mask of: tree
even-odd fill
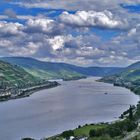
[[[133,120],[133,109],[131,105],[130,104],[129,113],[129,119],[132,120]]]
[[[79,125],[78,128],[81,128],[81,125]]]
[[[89,133],[89,136],[92,137],[96,136],[96,131],[93,129],[91,129]]]
[[[21,140],[33,140],[35,139],[29,138],[24,138]]]
[[[68,139],[72,136],[74,136],[74,132],[71,130],[67,131],[64,131],[62,134],[63,137],[67,139]]]

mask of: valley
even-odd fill
[[[61,90],[61,89],[65,84],[65,82],[71,83],[75,83],[74,85],[72,84],[75,93],[84,94],[89,92],[91,95],[90,88],[92,92],[94,86],[100,87],[100,94],[102,91],[103,96],[107,97],[105,100],[111,96],[110,89],[108,92],[107,87],[102,84],[102,82],[106,83],[113,84],[112,89],[117,88],[117,92],[121,93],[126,89],[120,87],[124,87],[128,89],[126,93],[121,94],[125,96],[125,94],[131,91],[140,96],[140,63],[138,62],[127,67],[122,68],[114,67],[81,67],[69,64],[61,63],[57,63],[45,62],[37,60],[32,58],[20,57],[6,57],[4,58],[0,58],[0,76],[1,80],[0,87],[1,88],[0,93],[0,100],[3,101],[25,97],[29,97],[32,93],[40,93],[45,90],[50,92],[49,88],[53,88],[55,92],[55,87],[59,86]],[[79,139],[82,138],[87,138],[90,140],[97,140],[102,138],[106,138],[108,140],[114,139],[119,140],[124,138],[130,137],[131,134],[140,129],[137,126],[139,122],[139,118],[140,106],[138,102],[138,105],[131,103],[131,100],[128,101],[127,107],[120,112],[116,119],[106,120],[104,115],[98,116],[98,120],[96,124],[94,121],[87,121],[86,125],[82,124],[76,120],[74,120],[78,127],[78,128],[69,131],[65,131],[59,135],[49,138],[49,140],[56,139],[60,139],[68,137],[73,136]],[[132,111],[134,116],[133,120],[129,120],[129,105],[135,105]],[[101,77],[103,78],[97,78],[97,84],[96,82],[90,87],[93,81],[91,76]],[[77,85],[76,83],[81,82],[79,81],[83,81],[82,86],[81,84]],[[137,132],[134,136],[136,137],[140,135]],[[86,112],[86,121],[88,117],[88,112]],[[87,79],[92,80],[86,83]],[[104,116],[104,119],[99,119],[102,116]],[[63,79],[58,81],[54,79]],[[128,124],[127,128],[123,126]],[[68,85],[65,90],[69,89]],[[73,129],[74,126],[68,127]],[[63,91],[64,95],[65,98],[65,91]],[[133,96],[133,93],[128,93]],[[98,85],[103,85],[103,87],[101,87]],[[81,98],[82,94],[78,97]],[[124,99],[123,99],[122,103],[124,103]],[[114,103],[111,100],[110,103]],[[115,130],[116,126],[118,130]],[[118,122],[118,117],[120,118]],[[97,135],[92,132],[97,133]],[[91,138],[94,136],[96,138]],[[134,138],[131,136],[132,140]],[[117,98],[120,100],[120,97]],[[126,111],[123,113],[121,112]],[[78,88],[78,90],[75,89]],[[121,88],[121,90],[118,89]],[[111,134],[114,133],[114,135]]]

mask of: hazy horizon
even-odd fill
[[[73,65],[81,67],[112,67],[121,68],[125,68],[129,66],[138,62],[140,62],[140,61],[137,61],[125,66],[110,66],[98,65],[100,66],[96,65],[82,66],[80,65],[67,62],[59,61],[49,61],[36,58],[32,57],[20,56],[0,56],[0,58],[19,58],[32,59],[43,62],[53,63],[57,63],[60,64],[58,63],[62,64],[62,63],[66,64]]]

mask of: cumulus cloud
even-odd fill
[[[140,59],[139,55],[140,53],[140,26],[139,24],[140,20],[140,16],[136,13],[131,14],[126,10],[120,7],[119,3],[126,3],[135,4],[139,1],[123,0],[114,1],[110,0],[104,0],[101,2],[98,0],[72,0],[68,1],[64,0],[58,1],[61,3],[56,2],[56,0],[50,1],[52,0],[38,0],[30,1],[26,0],[26,2],[21,1],[23,5],[29,8],[34,7],[55,8],[65,9],[65,11],[58,16],[49,18],[43,15],[39,16],[27,15],[19,15],[11,11],[6,9],[5,12],[6,15],[0,15],[0,19],[8,21],[0,21],[0,56],[14,55],[21,56],[30,56],[38,58],[43,60],[63,62],[75,64],[79,65],[90,66],[96,65],[101,66],[114,66],[117,64],[123,66]],[[109,31],[117,33],[115,36],[108,37],[107,32]],[[97,27],[99,31],[97,34],[92,27]],[[19,21],[20,23],[12,21],[16,15],[16,21]],[[68,10],[74,10],[73,12],[67,11]],[[8,22],[9,18],[11,22]]]
[[[21,32],[23,25],[19,23],[13,23],[11,22],[9,23],[5,21],[0,21],[0,36],[2,37],[6,37],[15,36],[23,33],[22,32],[22,30]]]
[[[39,18],[37,19],[29,19],[26,24],[25,30],[27,31],[25,32],[32,33],[38,33],[36,32],[41,33],[45,33],[51,35],[61,34],[61,33],[63,30],[63,25],[57,23],[53,20],[45,18]]]
[[[38,19],[38,21],[34,23],[37,20],[32,20],[33,22],[26,21],[28,22],[25,25],[17,23],[13,23],[1,22],[0,27],[0,35],[3,39],[0,40],[0,55],[5,55],[5,54],[9,55],[26,56],[30,56],[40,58],[53,58],[53,60],[58,61],[72,63],[80,65],[107,65],[107,64],[111,65],[115,65],[115,62],[120,62],[118,61],[125,62],[122,60],[128,60],[129,64],[130,62],[129,60],[133,59],[135,56],[131,54],[131,53],[135,51],[134,55],[138,56],[139,49],[138,46],[134,45],[134,36],[138,41],[138,37],[135,37],[138,35],[139,31],[138,24],[135,28],[136,31],[134,31],[130,38],[129,35],[123,34],[112,39],[106,42],[102,41],[100,37],[98,37],[95,35],[83,35],[73,36],[70,34],[55,34],[50,36],[49,34],[52,34],[52,28],[48,28],[47,22],[50,26],[54,24],[49,24],[49,23],[54,21],[46,22],[48,19],[44,20],[40,19]],[[34,29],[34,33],[28,29],[36,28],[37,28],[38,29]],[[128,40],[129,38],[129,44],[127,44]],[[38,22],[41,21],[45,21],[45,23],[43,22]],[[127,32],[131,32],[132,28],[130,31]],[[27,29],[29,30],[27,33]]]
[[[56,36],[52,39],[48,39],[49,44],[51,45],[54,50],[56,50],[60,49],[64,47],[64,37],[62,36]]]
[[[26,46],[22,47],[14,47],[10,54],[12,55],[21,56],[24,54],[24,56],[28,56],[32,55],[32,56],[37,52],[40,47],[40,43],[28,42],[27,41]]]
[[[128,36],[131,36],[129,37],[136,35],[140,30],[140,24],[137,24],[134,28],[130,29],[129,33],[128,31]]]
[[[66,24],[75,26],[84,27],[99,27],[112,29],[116,28],[121,29],[123,29],[127,27],[127,21],[118,19],[119,18],[115,18],[111,12],[106,10],[102,12],[90,11],[78,11],[74,14],[70,14],[67,12],[63,12],[60,16],[60,21]]]
[[[91,9],[98,10],[100,8],[102,10],[107,8],[109,9],[113,9],[120,6],[118,5],[122,3],[133,4],[138,4],[139,2],[139,0],[118,0],[114,1],[110,0],[102,0],[102,2],[98,0],[69,0],[70,1],[62,0],[29,0],[31,1],[27,0],[18,0],[20,1],[16,2],[15,3],[28,8],[46,8],[59,9],[76,10],[78,9],[83,10]]]
[[[5,48],[6,46],[6,48],[12,45],[11,42],[12,41],[6,40],[0,40],[0,46],[1,48]]]
[[[56,50],[60,51],[65,54],[68,54],[69,51],[70,53],[72,49],[76,49],[80,47],[80,43],[82,43],[80,40],[81,37],[74,37],[70,34],[66,35],[62,35],[56,36],[52,38],[46,39],[48,40],[48,44],[51,46],[54,51],[58,51]]]

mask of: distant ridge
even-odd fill
[[[34,76],[37,77],[44,79],[48,79],[46,80],[53,79],[63,79],[67,80],[78,79],[86,76],[84,76],[84,75],[75,71],[70,67],[73,66],[68,64],[62,63],[55,63],[40,61],[32,58],[26,57],[3,57],[5,58],[0,58],[2,60],[6,62],[8,62],[15,65],[15,64],[20,66],[26,70],[28,72]]]
[[[46,62],[37,60],[33,58],[27,57],[2,57],[4,58],[0,58],[2,60],[10,63],[15,65],[15,64],[20,66],[22,67],[28,72],[34,76],[47,79],[55,79],[59,78],[66,79],[73,79],[80,78],[86,76],[106,76],[111,75],[122,72],[124,68],[112,67],[82,67],[69,64],[63,63]]]

